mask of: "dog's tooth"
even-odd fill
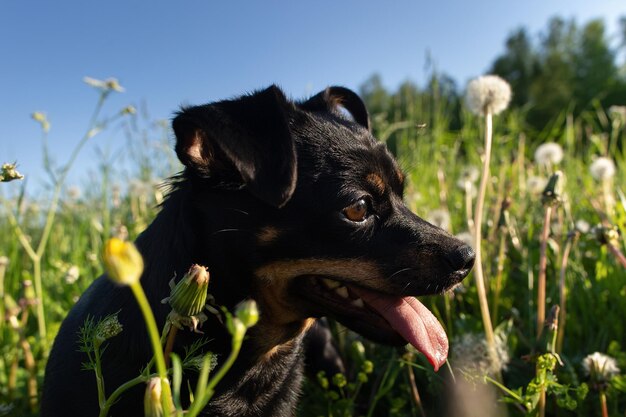
[[[334,289],[340,286],[340,283],[336,281],[325,278],[322,278],[322,282],[326,287],[330,289]]]
[[[355,299],[356,300],[351,301],[351,305],[352,305],[359,308],[364,308],[365,306],[363,300],[359,298]]]
[[[347,288],[342,286],[336,289],[335,288],[335,293],[344,298],[348,298],[349,294],[348,293]]]

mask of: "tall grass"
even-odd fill
[[[543,412],[551,416],[602,416],[604,407],[611,416],[626,410],[626,271],[619,258],[626,250],[623,237],[626,227],[626,156],[624,123],[595,107],[577,117],[566,111],[542,132],[526,131],[523,112],[512,110],[494,118],[494,143],[483,213],[482,252],[486,294],[494,327],[497,358],[490,357],[486,348],[477,290],[472,276],[450,293],[429,299],[427,303],[443,324],[452,341],[449,365],[436,374],[417,352],[400,352],[365,341],[333,323],[348,370],[344,379],[322,376],[307,381],[300,409],[300,416],[332,415],[415,416],[463,415],[446,404],[466,404],[467,415],[501,415],[504,406],[510,416],[538,414],[541,395],[546,394]],[[81,189],[80,195],[67,187],[59,174],[53,194],[38,198],[18,185],[1,183],[0,254],[0,312],[5,317],[0,322],[0,416],[37,416],[37,400],[33,387],[41,385],[48,347],[64,316],[102,268],[99,257],[106,239],[123,234],[132,240],[150,222],[163,195],[156,184],[179,168],[169,147],[167,128],[134,114],[128,114],[105,125],[99,117],[95,124],[102,128],[120,123],[128,137],[128,153],[137,169],[129,173],[118,167],[116,157],[102,153],[98,171]],[[472,233],[467,207],[476,203],[472,188],[458,186],[460,176],[470,167],[480,168],[483,149],[481,121],[463,109],[458,120],[451,120],[460,103],[446,98],[434,76],[428,92],[400,91],[385,108],[373,111],[374,134],[386,141],[408,174],[406,203],[424,219],[436,208],[450,213],[449,231],[454,234]],[[538,188],[528,181],[538,176],[547,181],[549,173],[532,159],[536,148],[542,142],[555,142],[563,147],[561,203],[546,217],[542,197],[545,187]],[[589,375],[582,360],[595,351],[614,357],[621,372],[607,376]],[[539,340],[537,293],[539,273],[545,276],[545,309],[561,304],[559,317],[552,317]],[[588,169],[598,155],[613,159],[617,168],[611,184],[595,180]],[[582,220],[591,226],[586,229],[574,226]],[[37,251],[43,237],[45,251]]]

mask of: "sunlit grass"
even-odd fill
[[[417,352],[402,353],[364,341],[333,322],[339,346],[349,368],[345,378],[322,375],[307,382],[300,409],[302,416],[334,415],[402,416],[443,415],[447,403],[470,400],[466,406],[487,416],[495,409],[494,401],[482,401],[479,395],[457,399],[454,387],[494,389],[496,398],[509,403],[509,415],[533,415],[546,392],[545,415],[600,416],[626,410],[626,265],[624,235],[626,224],[626,169],[624,124],[614,111],[604,115],[610,123],[595,122],[598,108],[575,118],[565,113],[543,132],[526,132],[523,113],[513,110],[494,118],[494,138],[482,216],[476,216],[477,181],[467,173],[482,165],[484,128],[481,120],[462,110],[459,129],[449,129],[452,104],[439,96],[425,94],[398,99],[383,113],[373,113],[374,132],[394,151],[408,175],[406,203],[421,216],[428,219],[434,209],[449,214],[445,228],[476,243],[475,232],[480,231],[486,295],[495,342],[502,354],[470,357],[470,353],[487,352],[478,294],[473,275],[451,293],[430,299],[428,304],[444,325],[452,343],[449,364],[436,374]],[[49,345],[66,313],[103,268],[99,258],[109,237],[135,238],[153,218],[164,192],[155,185],[177,170],[165,126],[138,131],[138,115],[127,107],[106,118],[105,98],[114,91],[103,82],[93,121],[65,166],[51,167],[49,155],[56,153],[46,139],[55,132],[43,113],[33,117],[42,127],[43,165],[54,186],[50,195],[34,195],[20,187],[19,178],[0,184],[0,352],[0,416],[37,416],[37,389],[41,386]],[[103,154],[97,177],[78,190],[68,188],[64,181],[73,161],[80,156],[83,140],[99,140],[94,134],[119,122],[130,136],[128,151],[138,170],[126,178]],[[534,158],[539,146],[547,141],[561,145],[559,204],[551,205],[548,216],[544,193],[555,166]],[[583,366],[583,359],[596,351],[613,357],[618,370],[600,381]],[[559,304],[560,312],[545,329],[540,310],[550,311]],[[607,165],[598,174],[598,158],[608,158],[616,167],[609,177]],[[538,297],[537,290],[545,283],[545,291]],[[586,382],[590,393],[583,397]]]

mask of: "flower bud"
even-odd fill
[[[15,180],[20,180],[25,177],[16,170],[16,163],[11,164],[9,163],[5,163],[1,165],[0,174],[0,182],[9,182]]]
[[[160,377],[153,377],[148,381],[144,397],[144,417],[159,417],[164,416],[162,394],[162,385]],[[165,384],[169,386],[169,380],[164,380]],[[171,399],[167,402],[170,404],[172,403]]]
[[[166,300],[177,313],[182,316],[192,316],[198,314],[203,310],[206,303],[207,294],[209,279],[209,275],[207,269],[201,265],[194,264],[178,283],[174,287],[171,291],[170,295]]]
[[[111,238],[105,244],[103,259],[108,277],[117,284],[126,285],[130,285],[138,282],[143,271],[143,260],[141,255],[135,246],[132,242],[125,242],[116,238]]]
[[[245,335],[247,329],[243,322],[237,317],[233,317],[227,314],[226,322],[226,326],[229,332],[232,336],[234,341],[241,341]]]
[[[255,301],[250,299],[251,300],[245,300],[238,304],[235,310],[235,315],[243,324],[247,328],[253,327],[257,323],[259,319],[259,311],[257,305]]]
[[[556,205],[561,202],[562,186],[562,182],[563,173],[560,171],[556,171],[550,178],[542,194],[542,200],[543,204],[548,205]]]
[[[123,115],[132,115],[136,114],[137,111],[135,107],[131,105],[128,105],[122,109],[120,113]]]

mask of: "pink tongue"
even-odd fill
[[[424,354],[436,371],[445,363],[448,353],[448,341],[446,333],[436,318],[423,304],[414,297],[394,297],[371,292],[367,290],[350,287],[365,303],[382,315],[389,324],[395,330],[406,340],[419,351]]]

